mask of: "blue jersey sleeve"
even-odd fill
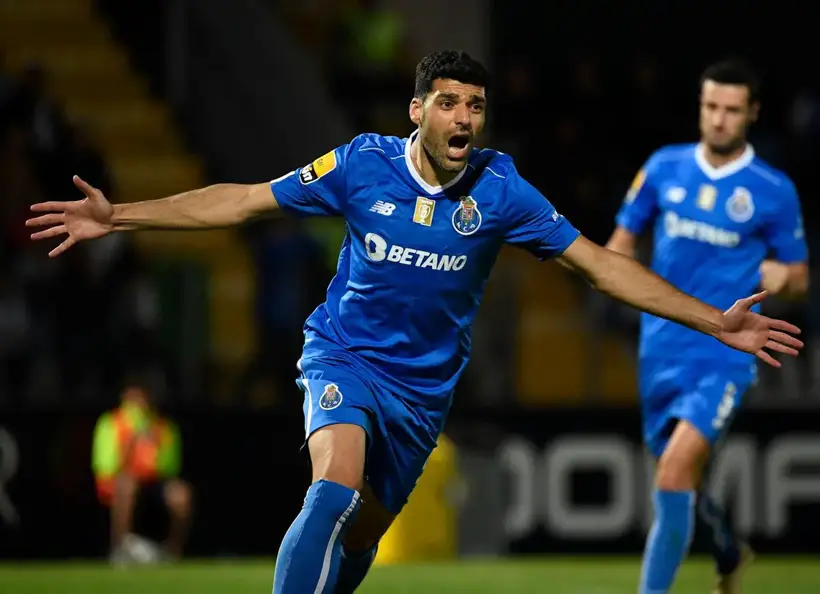
[[[506,243],[525,249],[541,260],[545,260],[560,256],[580,234],[569,221],[559,214],[547,198],[513,169],[507,176],[505,187],[504,205],[506,209],[505,218],[507,225],[504,238]]]
[[[779,197],[779,207],[772,215],[765,227],[766,240],[774,258],[778,261],[786,263],[805,262],[808,258],[808,249],[806,245],[799,198],[796,189],[790,180],[786,180],[785,188]]]
[[[658,213],[655,155],[653,155],[636,174],[616,218],[616,224],[636,235],[642,234],[654,220]]]
[[[271,181],[271,188],[278,205],[283,211],[300,216],[340,216],[344,214],[346,202],[346,171],[350,144],[340,146],[301,168]]]

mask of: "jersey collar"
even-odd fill
[[[433,195],[441,193],[459,182],[467,170],[467,165],[459,172],[457,176],[447,183],[441,186],[434,186],[426,182],[421,176],[417,170],[412,158],[411,151],[412,144],[419,131],[415,130],[406,141],[405,152],[405,163],[410,174],[413,178],[428,194]]]
[[[719,167],[712,166],[705,158],[703,144],[699,143],[695,149],[695,160],[698,166],[705,175],[712,180],[716,180],[724,178],[734,174],[751,164],[755,156],[755,152],[751,144],[747,144],[743,153],[736,159]]]

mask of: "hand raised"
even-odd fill
[[[799,328],[785,321],[767,317],[751,311],[752,306],[763,301],[768,293],[764,291],[738,301],[723,314],[724,322],[722,331],[716,336],[719,340],[736,349],[756,355],[762,361],[774,367],[781,367],[780,362],[773,358],[765,349],[789,355],[796,356],[804,343],[790,334],[801,334]]]
[[[25,221],[28,227],[48,227],[31,235],[32,240],[39,240],[64,235],[68,236],[55,248],[49,252],[49,257],[55,257],[61,254],[80,241],[102,237],[108,234],[113,228],[112,220],[113,208],[100,190],[93,187],[78,176],[73,176],[73,183],[86,195],[83,200],[65,202],[53,201],[31,205],[32,212],[47,213]]]

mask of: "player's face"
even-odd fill
[[[743,85],[722,84],[709,80],[705,80],[701,89],[700,108],[700,130],[702,139],[709,149],[719,154],[728,154],[742,147],[746,140],[747,128],[757,119],[758,105],[749,102],[749,88]]]
[[[433,89],[422,101],[414,97],[410,110],[411,120],[419,126],[419,140],[436,167],[449,172],[458,172],[466,166],[470,152],[485,123],[486,96],[483,88],[449,79],[438,79],[434,81]]]

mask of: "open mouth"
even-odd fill
[[[459,134],[453,136],[448,139],[448,156],[453,159],[463,159],[467,154],[470,143],[470,134]]]

